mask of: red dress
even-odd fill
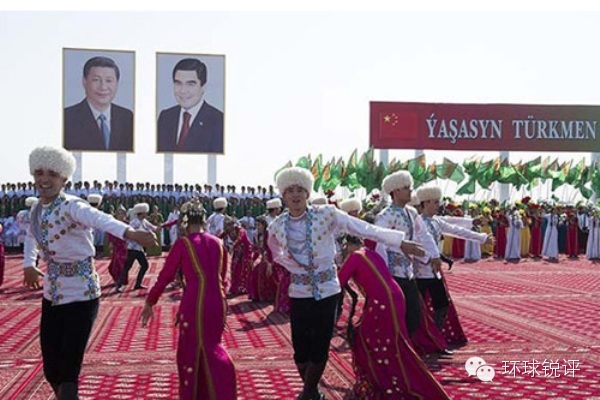
[[[111,260],[109,264],[108,269],[110,275],[115,283],[117,283],[119,279],[120,275],[125,263],[127,256],[127,242],[121,239],[110,234],[108,234],[108,240],[113,246]],[[122,284],[127,285],[128,281],[128,277],[126,275]]]
[[[178,318],[180,332],[177,351],[177,359],[181,400],[232,400],[236,398],[236,379],[234,365],[228,353],[221,343],[225,325],[227,305],[225,297],[225,283],[227,259],[227,253],[220,240],[206,233],[192,233],[177,240],[172,247],[154,286],[148,294],[147,302],[151,304],[156,303],[168,284],[172,281],[180,267],[185,277],[186,285],[178,312]]]
[[[533,257],[541,257],[542,245],[543,241],[541,228],[542,220],[540,216],[534,215],[530,215],[531,225],[531,235],[530,252]]]
[[[452,257],[456,259],[464,258],[465,250],[465,239],[453,238],[452,243]],[[462,211],[457,209],[456,211],[455,209],[454,215],[458,217],[462,217],[463,215]]]
[[[356,324],[355,335],[352,345],[353,361],[356,379],[352,395],[354,399],[377,400],[387,399],[392,400],[415,399],[441,400],[450,398],[430,372],[424,363],[411,347],[405,323],[405,301],[402,291],[391,275],[384,260],[375,252],[365,248],[350,255],[339,272],[340,285],[345,286],[351,277],[365,296],[365,301],[360,322]]]
[[[273,266],[275,276],[276,284],[276,294],[275,296],[274,311],[289,315],[290,312],[291,302],[289,295],[290,278],[290,274],[288,270],[279,264],[275,263]]]
[[[578,220],[576,215],[570,215],[568,218],[567,232],[566,251],[567,256],[572,257],[577,257],[579,252],[578,241]]]
[[[507,243],[506,229],[508,225],[508,221],[505,214],[497,214],[495,220],[496,218],[496,246],[495,244],[496,252],[496,256],[500,258],[504,258],[505,256],[506,245]]]
[[[264,234],[256,234],[254,249],[254,255],[255,253],[253,268],[249,278],[248,289],[248,296],[251,300],[260,301],[274,301],[276,293],[276,284],[275,273],[271,253],[267,244],[268,232],[265,231]]]
[[[252,249],[252,245],[244,229],[240,227],[235,227],[236,235],[232,248],[231,271],[231,285],[228,292],[232,295],[238,295],[248,293],[248,284],[249,276],[251,272],[253,264]]]

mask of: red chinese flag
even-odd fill
[[[384,113],[380,113],[380,137],[383,139],[395,138],[410,139],[418,139],[418,118],[417,113],[407,112],[386,112]]]

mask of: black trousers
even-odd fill
[[[416,280],[404,278],[394,277],[394,279],[402,289],[405,298],[406,308],[406,324],[409,336],[411,336],[418,330],[420,323],[422,310],[421,309],[421,304],[420,295]]]
[[[445,308],[449,306],[448,294],[445,286],[443,280],[435,278],[430,279],[417,279],[417,284],[421,295],[424,300],[428,292],[431,297],[432,301],[433,309],[437,310]]]
[[[121,272],[117,286],[121,286],[129,272],[135,260],[137,260],[140,265],[140,269],[136,280],[135,287],[141,286],[144,276],[149,266],[147,259],[143,251],[133,250],[128,249],[126,261],[124,267]]]
[[[47,380],[53,387],[57,387],[62,383],[71,382],[77,384],[80,372],[84,354],[93,324],[97,316],[99,305],[99,299],[53,306],[50,300],[43,299],[40,333],[40,338],[43,361],[44,374]]]
[[[309,362],[318,363],[327,361],[330,343],[333,334],[339,296],[337,294],[318,301],[313,298],[291,298],[290,321],[294,354],[294,359],[297,364],[303,364]]]

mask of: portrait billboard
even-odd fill
[[[68,150],[75,151],[114,152],[134,152],[135,67],[135,55],[134,51],[108,50],[73,49],[64,48],[63,54],[63,147]]]
[[[158,153],[183,153],[224,154],[224,116],[225,94],[225,55],[189,54],[157,53],[156,69],[157,73],[157,93],[156,97],[157,109],[157,127],[156,140]]]
[[[536,105],[514,104],[475,104],[384,102],[370,102],[370,145],[376,148],[389,149],[423,149],[446,150],[497,151],[523,151],[546,152],[559,151],[582,152],[600,152],[600,138],[599,134],[600,106],[590,105]]]

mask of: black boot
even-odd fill
[[[58,400],[79,400],[78,393],[78,384],[74,382],[64,382],[60,384],[58,392]]]
[[[454,262],[452,258],[449,257],[444,255],[445,254],[440,254],[440,259],[444,262],[448,264],[448,270],[451,270]]]
[[[305,374],[304,386],[303,391],[299,399],[304,400],[324,400],[325,398],[318,390],[318,386],[326,365],[326,361],[318,363],[309,363],[307,368]]]

